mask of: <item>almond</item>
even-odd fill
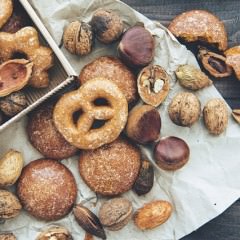
[[[145,204],[142,208],[138,209],[134,215],[134,222],[137,227],[142,230],[152,229],[162,224],[168,220],[172,212],[172,205],[167,201],[160,200],[156,200],[149,203]]]

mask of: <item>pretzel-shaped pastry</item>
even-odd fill
[[[11,58],[15,53],[21,53],[26,54],[27,58],[34,64],[33,69],[32,75],[29,81],[29,85],[38,88],[43,88],[48,86],[49,80],[47,70],[52,66],[53,62],[53,57],[52,50],[49,48],[41,46],[39,41],[38,34],[35,28],[31,27],[26,27],[13,34],[4,32],[0,32],[0,61],[4,62]]]
[[[100,78],[96,78],[85,82],[78,90],[67,93],[58,101],[54,109],[53,118],[55,125],[64,138],[73,145],[81,149],[95,149],[103,145],[114,141],[119,135],[123,129],[127,121],[128,111],[128,107],[127,100],[114,82]],[[106,120],[105,124],[101,127],[96,129],[91,129],[91,128],[95,120]],[[94,101],[102,98],[108,101],[108,105],[100,106],[95,105]],[[73,118],[73,114],[79,111],[83,112],[75,125]]]
[[[0,28],[6,23],[12,14],[13,10],[13,5],[12,0],[0,0]]]

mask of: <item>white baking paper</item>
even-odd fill
[[[160,24],[153,22],[120,1],[108,0],[93,0],[89,1],[83,0],[30,0],[57,43],[60,44],[64,27],[74,19],[89,21],[94,10],[100,7],[115,10],[123,19],[126,27],[131,26],[138,22],[143,22],[148,29],[155,35],[156,47],[154,62],[166,68],[168,72],[172,76],[171,89],[169,96],[159,109],[162,120],[161,136],[175,135],[182,138],[189,144],[191,151],[190,162],[180,170],[173,172],[168,172],[155,167],[155,178],[153,190],[145,196],[138,197],[132,190],[123,195],[132,201],[135,210],[151,200],[162,199],[170,201],[174,208],[173,214],[167,222],[153,230],[141,231],[136,228],[132,221],[124,228],[117,232],[106,231],[108,240],[170,240],[179,239],[195,230],[221,213],[240,197],[240,178],[239,169],[240,159],[239,155],[240,137],[240,128],[229,115],[229,124],[226,132],[217,137],[210,135],[204,127],[202,118],[190,128],[177,126],[172,123],[167,114],[167,106],[175,94],[183,90],[176,82],[173,72],[179,64],[189,63],[197,65],[194,56],[182,45]],[[52,224],[59,224],[67,227],[75,239],[84,239],[84,232],[75,221],[71,212],[65,219],[51,223],[37,220],[23,211],[19,217],[0,225],[0,231],[12,231],[17,235],[19,240],[35,239],[40,230]],[[27,119],[25,118],[13,125],[1,134],[0,152],[4,154],[9,148],[13,148],[24,153],[25,164],[42,156],[28,142],[25,129]],[[78,156],[62,161],[73,172],[78,184],[78,202],[83,202],[97,214],[100,203],[106,199],[96,198],[95,194],[84,184],[78,173],[77,162]],[[85,57],[79,57],[71,55],[63,47],[62,50],[78,74],[84,65],[99,56],[116,54],[116,44],[108,46],[96,43],[94,50],[91,54]],[[196,93],[200,100],[203,107],[208,100],[214,97],[221,97],[215,87],[211,86]],[[151,149],[142,149],[148,156],[152,161]],[[92,203],[98,202],[96,207]]]

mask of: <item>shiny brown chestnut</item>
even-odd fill
[[[182,139],[177,137],[171,136],[167,137],[165,137],[160,140],[156,145],[154,149],[154,158],[157,165],[162,169],[171,171],[179,169],[185,165],[188,162],[190,154],[190,150],[188,144]]]
[[[157,140],[159,136],[161,127],[161,120],[159,112],[153,107],[149,105],[140,105],[142,106],[137,106],[132,109],[129,114],[128,121],[126,127],[126,132],[129,138],[141,144],[146,144]]]
[[[120,42],[118,47],[118,51],[119,55],[122,60],[127,66],[132,67],[140,68],[146,66],[153,60],[154,52],[154,39],[150,32],[142,26],[136,26],[129,28],[124,34],[121,41]]]

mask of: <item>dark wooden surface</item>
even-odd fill
[[[168,26],[169,22],[173,19],[173,17],[182,12],[193,9],[204,9],[212,12],[222,19],[227,29],[229,40],[229,46],[234,46],[238,44],[240,45],[240,1],[236,0],[207,0],[203,1],[193,0],[123,0],[124,2],[151,19],[160,21],[163,25]],[[219,216],[203,226],[195,232],[183,238],[182,240],[240,240],[240,199],[232,205],[232,206]],[[240,108],[240,81],[237,81],[235,77],[230,77],[230,78],[218,80],[214,80],[214,84],[228,103],[233,108]]]

